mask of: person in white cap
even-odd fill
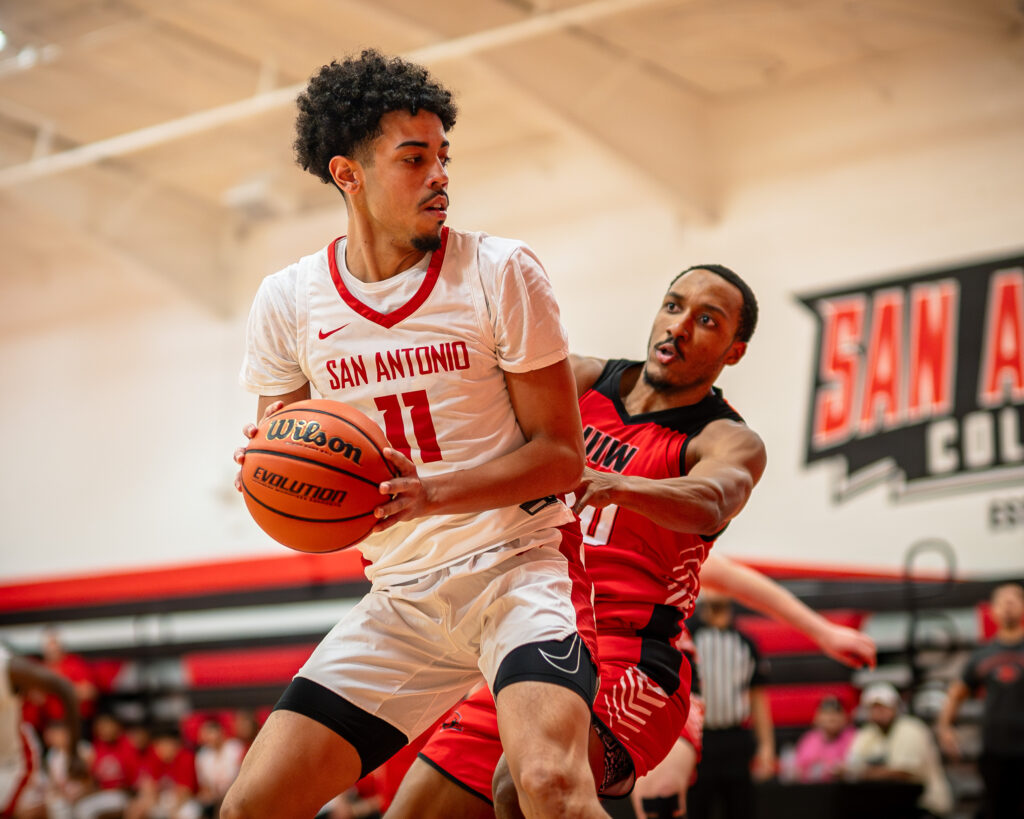
[[[952,794],[942,766],[938,748],[928,727],[918,718],[901,712],[900,695],[890,683],[880,682],[869,685],[862,693],[861,706],[866,711],[868,720],[857,732],[846,758],[846,771],[848,778],[858,780],[917,782],[924,787],[918,802],[921,817],[944,817],[952,810]]]

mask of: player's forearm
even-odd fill
[[[516,505],[550,495],[567,493],[577,485],[583,470],[582,441],[541,436],[527,442],[518,449],[473,468],[453,471],[424,479],[431,514],[469,513]]]
[[[957,713],[961,704],[968,694],[967,688],[961,680],[954,680],[950,685],[947,693],[947,697],[936,720],[936,728],[938,731],[952,729]]]
[[[828,621],[801,601],[788,590],[762,574],[744,565],[731,560],[723,555],[714,554],[703,566],[701,572],[702,585],[710,587],[735,599],[749,608],[789,624],[818,642],[828,627]]]
[[[705,477],[686,477],[675,479],[651,479],[634,476],[617,476],[611,497],[611,502],[644,515],[660,526],[674,531],[709,535],[716,534],[741,510],[754,484],[748,473],[736,469],[736,475],[728,481]]]

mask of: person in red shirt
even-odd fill
[[[597,791],[604,796],[622,796],[673,749],[682,734],[690,711],[691,646],[683,624],[700,590],[699,574],[717,536],[744,506],[765,466],[764,445],[713,385],[723,368],[740,362],[756,323],[756,298],[741,278],[718,264],[685,269],[670,285],[653,323],[645,361],[603,360],[572,356],[588,465],[574,498],[585,542],[587,571],[594,584],[601,681],[592,724],[590,756]],[[397,794],[388,817],[489,816],[492,799],[511,816],[516,794],[500,788],[492,794],[492,778],[501,750],[495,711],[485,691],[456,707],[451,717],[431,739]],[[843,641],[872,659],[875,649],[858,635],[839,634]],[[653,811],[666,813],[668,798],[656,797]]]
[[[88,726],[95,714],[99,690],[95,682],[93,673],[87,662],[81,656],[66,653],[56,628],[48,627],[42,634],[42,657],[44,665],[52,671],[68,679],[72,684],[78,702],[81,719]],[[63,706],[58,698],[49,696],[44,707],[46,720],[59,720],[65,717]]]
[[[176,731],[168,729],[158,733],[141,760],[136,785],[137,794],[125,812],[125,819],[197,819],[202,813],[201,807],[195,798],[197,787],[194,755],[184,747],[180,736]]]
[[[93,741],[90,765],[90,772],[95,791],[80,799],[75,808],[76,817],[90,819],[125,810],[129,803],[132,789],[138,775],[140,755],[125,733],[121,722],[111,714],[100,711],[95,718],[93,728]]]

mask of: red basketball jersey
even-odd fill
[[[652,606],[675,608],[684,618],[690,615],[699,590],[698,572],[716,537],[675,532],[659,526],[638,512],[612,505],[599,509],[587,506],[580,515],[586,549],[586,564],[596,590],[596,612],[602,628],[643,631],[654,626]],[[621,378],[629,368],[642,366],[639,362],[624,360],[609,360],[596,383],[580,400],[588,467],[602,471],[662,480],[685,475],[686,446],[709,423],[720,418],[743,422],[717,388],[696,405],[631,416],[624,407],[620,392]]]

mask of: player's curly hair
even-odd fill
[[[405,110],[414,115],[422,109],[437,114],[446,132],[454,126],[457,112],[451,92],[432,79],[425,68],[397,57],[387,57],[373,49],[367,49],[358,57],[325,65],[311,78],[307,88],[297,99],[298,110],[294,147],[298,164],[326,183],[333,183],[328,165],[333,156],[357,157],[382,131],[380,119],[391,111]]]

